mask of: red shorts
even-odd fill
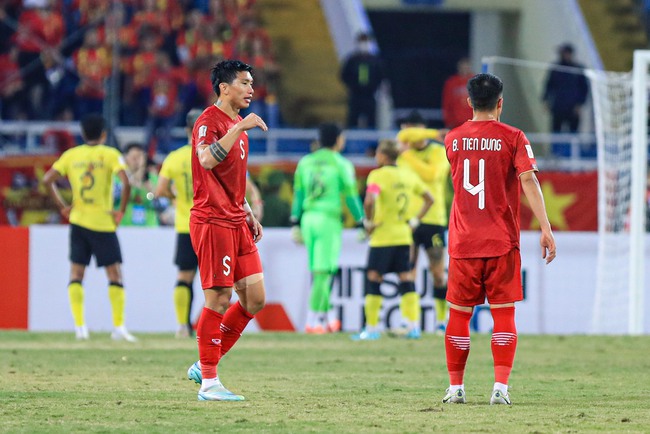
[[[262,272],[262,267],[257,247],[254,242],[251,231],[246,222],[242,222],[238,228],[229,228],[211,224],[200,224],[190,223],[190,234],[193,247],[197,255],[202,288],[204,289],[216,287],[232,287],[234,283],[248,276]]]
[[[521,276],[521,259],[519,249],[515,248],[503,256],[488,258],[470,258],[466,259],[450,258],[449,263],[447,300],[456,305],[469,307],[484,304],[486,296],[489,304],[501,304],[517,302],[523,300],[523,290]]]

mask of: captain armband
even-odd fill
[[[221,162],[227,157],[228,151],[225,150],[218,141],[209,145],[208,149],[213,157],[217,162]]]

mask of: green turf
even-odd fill
[[[76,342],[71,334],[1,332],[0,337],[0,432],[212,432],[291,433],[296,432],[349,433],[406,432],[511,432],[524,433],[617,431],[640,432],[650,431],[650,337],[521,336],[510,386],[513,407],[488,405],[493,379],[489,335],[474,335],[465,380],[468,405],[442,405],[440,401],[448,384],[442,336],[427,335],[417,342],[384,337],[376,342],[352,342],[346,334],[319,336],[295,334],[246,334],[220,365],[220,378],[232,391],[245,395],[248,400],[240,403],[197,402],[197,386],[185,378],[187,368],[198,357],[194,340],[178,340],[166,335],[140,335],[140,343],[111,342],[107,334],[92,334],[89,342]]]

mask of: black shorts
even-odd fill
[[[70,224],[70,256],[69,258],[71,262],[88,266],[93,255],[95,256],[96,262],[98,267],[102,267],[122,262],[121,250],[117,236],[115,232],[102,232],[90,230],[77,225]]]
[[[383,275],[389,273],[400,273],[410,271],[410,245],[404,245],[402,246],[376,247],[370,247],[368,257],[367,270],[372,271],[376,271]]]
[[[176,243],[176,250],[174,263],[178,266],[179,269],[184,271],[191,270],[195,270],[198,266],[198,261],[197,256],[192,246],[190,234],[178,233]]]
[[[446,247],[446,241],[445,234],[447,227],[439,225],[425,224],[420,224],[413,233],[414,244],[416,247],[423,246],[425,250],[435,246],[438,247]]]

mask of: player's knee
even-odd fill
[[[263,296],[260,298],[256,298],[251,300],[247,300],[245,308],[246,311],[253,315],[257,314],[265,305],[265,297]]]
[[[444,252],[444,246],[434,244],[431,248],[427,249],[427,253],[430,261],[432,263],[434,263],[442,261]]]
[[[413,281],[400,281],[398,285],[398,290],[400,295],[404,295],[410,292],[415,292],[415,285]]]
[[[378,271],[372,270],[368,270],[366,276],[368,281],[381,282],[382,278],[382,276]]]

